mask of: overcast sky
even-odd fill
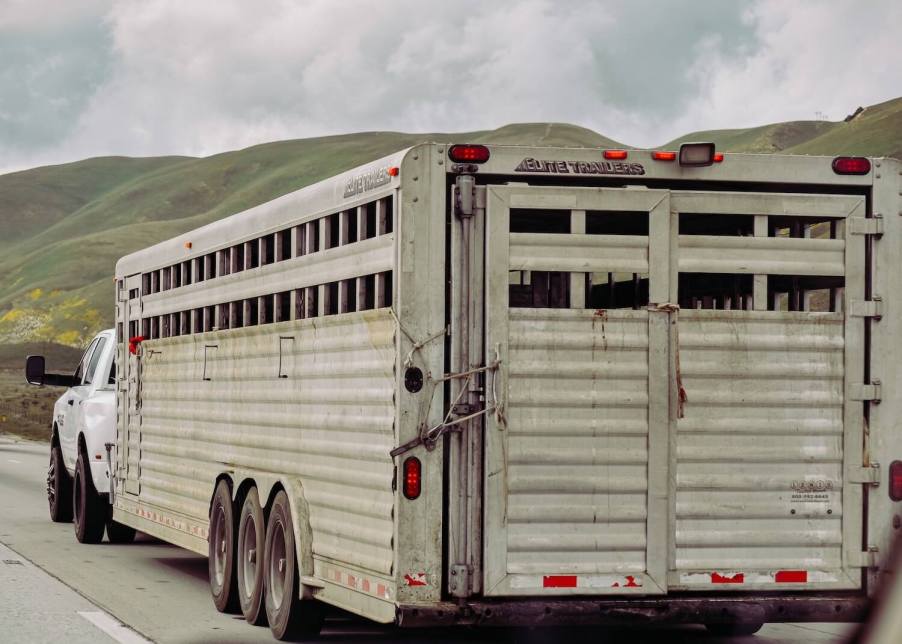
[[[688,0],[684,1],[478,0],[282,0],[0,0],[0,171],[103,155],[205,155],[268,141],[365,130],[456,131],[493,128],[510,122],[541,121],[572,122],[632,145],[653,146],[693,130],[750,126],[783,120],[814,119],[819,113],[837,121],[856,108],[902,95],[902,0]]]

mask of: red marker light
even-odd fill
[[[722,153],[715,153],[713,156],[713,162],[718,163],[723,162],[724,158],[724,154]]]
[[[628,154],[626,150],[604,150],[603,155],[605,159],[612,160],[623,160],[627,158]]]
[[[489,160],[490,156],[490,151],[486,146],[480,145],[452,145],[448,151],[449,158],[453,161],[459,163],[483,163]]]
[[[871,169],[871,164],[868,158],[861,157],[836,157],[832,163],[832,169],[836,174],[845,175],[864,175],[869,173]]]
[[[896,460],[891,463],[889,467],[889,495],[892,501],[902,501],[902,461]]]
[[[397,167],[389,167],[387,171],[388,175],[392,177],[400,175],[399,174],[399,168]]]
[[[660,161],[675,161],[677,157],[677,152],[661,151],[653,151],[652,154],[652,159]]]
[[[403,473],[403,480],[402,491],[406,499],[413,500],[419,497],[421,492],[421,463],[419,459],[415,457],[409,457],[403,463],[402,469]]]

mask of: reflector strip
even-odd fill
[[[808,575],[807,571],[798,571],[785,570],[781,571],[777,571],[775,575],[774,581],[778,583],[807,583],[808,579]]]
[[[730,573],[723,575],[714,571],[711,575],[711,582],[715,584],[739,584],[744,583],[744,573]]]
[[[543,587],[548,588],[576,588],[578,579],[576,575],[552,575],[543,577]]]

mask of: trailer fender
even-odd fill
[[[312,531],[310,525],[309,507],[306,501],[303,485],[299,479],[280,478],[279,483],[288,495],[295,540],[296,554],[300,579],[300,596],[304,599],[312,598],[318,588],[303,583],[303,579],[313,577],[314,573],[312,550]],[[273,488],[267,498],[271,501],[277,489]]]

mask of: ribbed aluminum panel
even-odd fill
[[[512,308],[510,314],[507,420],[508,471],[507,520],[507,573],[512,574],[556,574],[639,573],[645,570],[646,526],[648,403],[648,313],[644,311],[610,311],[601,316],[590,310],[530,309]]]
[[[688,397],[676,436],[675,565],[676,571],[837,570],[842,568],[842,517],[844,317],[837,313],[816,314],[795,312],[686,310],[679,314],[679,344],[682,384]]]
[[[201,520],[207,519],[210,490],[217,474],[230,467],[252,469],[296,477],[302,481],[313,531],[313,554],[378,573],[390,574],[392,565],[393,462],[388,455],[394,444],[394,322],[388,309],[369,311],[146,342],[142,379],[143,397],[140,460],[141,483],[140,500]]]

